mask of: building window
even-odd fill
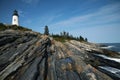
[[[13,20],[16,21],[16,19]]]

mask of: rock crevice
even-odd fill
[[[87,61],[86,59],[90,60],[90,56],[87,54],[91,54],[90,51],[95,50],[99,52],[101,52],[101,50],[94,45],[94,46],[76,41],[68,41],[64,43],[63,43],[56,41],[45,35],[42,35],[38,33],[31,31],[27,31],[11,30],[7,30],[5,31],[1,31],[0,34],[0,80],[112,80],[112,78],[96,69],[91,63],[92,62],[85,62]]]

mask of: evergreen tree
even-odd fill
[[[49,31],[48,26],[45,26],[45,30],[44,33],[45,35],[49,35]]]
[[[85,38],[85,41],[88,42],[88,40],[89,39]]]
[[[73,35],[70,35],[70,38],[73,39]]]
[[[60,36],[63,36],[63,34],[64,33],[60,32]]]
[[[53,32],[51,35],[52,36],[54,36]]]
[[[67,32],[66,35],[67,38],[69,38],[69,32]]]
[[[66,33],[67,32],[63,31],[63,35],[65,38],[66,34]]]
[[[79,41],[84,41],[84,39],[81,35],[79,39],[81,40]]]

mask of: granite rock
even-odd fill
[[[71,40],[72,41],[67,41],[64,43],[63,43],[56,41],[51,37],[44,35],[42,35],[39,33],[31,31],[8,30],[7,30],[0,32],[0,80],[112,80],[114,79],[102,72],[97,69],[97,64],[96,66],[92,65],[96,63],[93,62],[92,64],[89,60],[91,60],[90,56],[94,57],[92,59],[95,60],[94,56],[90,55],[94,52],[93,51],[97,52],[102,53],[102,49],[101,49],[97,46],[93,44],[83,43],[77,41]]]

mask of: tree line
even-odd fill
[[[49,29],[48,26],[45,26],[44,33],[45,35],[49,35],[58,40],[60,41],[63,40],[61,41],[68,40],[75,40],[79,41],[83,42],[81,41],[88,42],[88,39],[81,36],[77,37],[75,37],[71,34],[70,33],[65,31],[61,32],[59,33],[61,34],[53,34],[52,32],[51,36],[49,33]]]

